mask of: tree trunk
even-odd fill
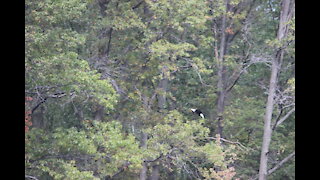
[[[159,110],[162,110],[166,108],[166,95],[168,84],[168,75],[167,77],[168,71],[167,73],[168,69],[165,65],[162,69],[162,77],[164,77],[160,80],[158,88],[160,89],[160,94],[159,92],[157,96],[158,100],[158,106]],[[153,165],[152,167],[151,180],[158,180],[160,176],[159,172],[160,166],[161,165]]]
[[[159,165],[156,165],[152,166],[152,169],[151,180],[158,180],[160,175],[159,172],[160,165],[159,167]]]
[[[101,121],[103,120],[104,116],[104,106],[100,105],[98,105],[98,107],[96,111],[94,113],[94,120]]]
[[[274,103],[274,99],[276,87],[277,77],[279,65],[278,67],[278,60],[274,59],[272,63],[272,69],[270,81],[268,96],[265,115],[264,120],[264,130],[262,147],[261,154],[260,163],[259,176],[259,180],[263,180],[266,179],[267,173],[267,167],[268,155],[269,147],[271,139],[272,131],[271,126],[272,114]]]
[[[41,128],[45,128],[46,126],[46,121],[44,119],[45,112],[45,108],[43,107],[41,107],[37,110],[39,111],[33,111],[35,112],[31,114],[32,127]]]
[[[259,180],[266,180],[268,173],[267,175],[268,153],[272,135],[272,130],[271,125],[274,102],[275,93],[278,79],[277,77],[280,67],[279,62],[281,62],[283,58],[284,52],[282,48],[279,48],[272,62],[270,82],[269,85],[268,97],[267,101],[266,110],[264,118],[264,130],[262,146],[261,153],[260,161],[259,176]],[[277,39],[280,41],[287,35],[287,31],[288,25],[286,24],[289,20],[291,18],[293,5],[294,1],[292,0],[283,0],[281,4],[281,11],[280,18],[279,27],[277,35]]]
[[[142,166],[143,166],[141,170],[140,171],[140,180],[146,180],[147,178],[147,166],[146,162],[143,162]],[[141,147],[143,148],[147,148],[147,134],[143,132],[142,133]]]
[[[163,78],[160,80],[158,88],[159,88],[160,92],[157,96],[158,100],[158,107],[161,111],[161,109],[165,109],[166,107],[166,95],[168,84],[168,79],[167,75],[168,71],[167,73],[168,70],[166,66],[165,65],[162,69],[162,74]]]
[[[226,43],[226,35],[225,31],[226,27],[226,14],[228,10],[227,8],[229,1],[230,0],[225,0],[225,12],[222,18],[221,31],[221,37],[219,53],[218,60],[218,82],[217,86],[218,90],[217,93],[218,97],[217,104],[217,118],[218,128],[218,132],[220,135],[220,137],[222,137],[223,129],[222,123],[223,119],[224,108],[225,104],[225,94],[226,96],[225,87],[225,75],[224,70],[225,72],[224,59]]]
[[[220,135],[220,137],[222,137],[223,131],[223,124],[222,126],[223,117],[225,102],[225,92],[226,91],[222,90],[218,92],[217,110],[217,118],[218,128],[218,132]],[[220,85],[219,84],[221,83],[218,83],[218,89]],[[220,77],[219,80],[220,82]]]
[[[168,84],[168,80],[167,78],[163,78],[160,82],[160,92],[162,93],[158,94],[158,105],[159,109],[165,109],[166,107],[166,93]]]

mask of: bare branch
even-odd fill
[[[228,88],[226,88],[226,92],[229,92],[234,86],[238,81],[243,73],[247,71],[246,70],[251,64],[250,62],[248,65],[241,69],[241,70],[237,75],[233,75],[235,76],[235,80],[232,82]]]
[[[271,67],[271,62],[272,64],[273,57],[268,55],[252,55],[250,58],[250,62],[255,64],[256,63],[264,63],[268,66]]]
[[[39,106],[47,100],[47,98],[46,98],[42,100],[38,103],[38,104],[33,107],[31,111],[31,115],[38,107],[41,107]]]
[[[249,51],[248,49],[244,58],[242,58],[242,61],[246,59],[249,59],[249,62],[242,65],[244,67],[238,72],[240,73],[236,73],[236,69],[233,74],[229,79],[229,80],[234,79],[232,83],[231,82],[228,88],[226,88],[226,92],[229,92],[236,84],[240,78],[243,73],[252,65],[258,63],[264,63],[268,66],[270,66],[271,61],[271,57],[267,56],[261,56],[261,55],[258,57],[255,55],[249,58]]]
[[[133,10],[139,7],[144,1],[145,0],[143,0],[141,1],[133,7],[132,8]]]
[[[292,104],[289,104],[285,106],[283,106],[283,109],[293,106],[295,106],[295,103],[290,103]]]
[[[163,155],[161,153],[160,156],[152,160],[144,160],[145,163],[148,163],[158,161],[161,157],[162,159]]]
[[[149,106],[151,106],[154,102],[156,99],[156,95],[158,94],[156,89],[155,91],[151,97],[149,102]]]
[[[284,110],[281,104],[280,107],[280,111],[273,126],[272,131],[276,128],[276,125],[280,119],[281,115],[282,117],[283,111]]]
[[[295,151],[294,151],[276,165],[272,168],[267,171],[267,175],[270,175],[271,174],[283,166],[284,164],[285,163],[291,159],[291,158],[295,156]],[[256,180],[258,179],[258,175],[253,176],[255,177],[250,178],[250,180]]]
[[[246,147],[239,142],[237,140],[236,142],[232,141],[222,138],[208,137],[204,138],[206,139],[217,140],[218,139],[224,142],[226,142],[232,144],[236,144],[243,148],[243,149],[248,150],[250,149]]]
[[[37,178],[33,176],[25,175],[25,178],[33,179],[34,180],[39,180]]]
[[[275,124],[275,127],[277,127],[282,123],[294,112],[295,112],[295,107],[292,109],[283,117]]]
[[[280,90],[278,86],[276,91],[275,98],[275,102],[282,105],[289,105],[293,103],[294,103],[294,95],[291,95],[289,90],[287,89],[283,91]]]
[[[48,98],[59,98],[63,97],[67,95],[65,92],[59,92],[61,93],[57,93],[50,95],[45,96],[47,97],[43,97],[39,96],[40,102],[33,107],[31,111],[32,114],[39,106],[40,108],[40,105],[47,101]],[[70,92],[72,93],[68,94],[72,97],[74,94],[74,92]]]
[[[197,74],[202,85],[207,86],[213,87],[212,86],[207,84],[203,81],[199,71],[198,72],[198,67],[194,64],[193,66],[195,70],[195,71]]]
[[[204,82],[199,71],[197,70],[199,69],[197,65],[194,63],[193,62],[191,59],[183,58],[183,59],[187,61],[188,64],[190,64],[191,68],[192,66],[193,68],[197,74],[199,78],[200,82],[202,85],[212,87],[212,85],[210,85]],[[188,67],[190,66],[186,66]]]
[[[108,78],[110,79],[110,82],[115,89],[117,93],[121,95],[121,94],[124,95],[126,94],[122,88],[120,87],[119,86],[116,81],[112,78]]]
[[[291,159],[291,158],[295,156],[295,151],[294,151],[281,161],[275,166],[271,169],[269,170],[268,171],[268,175],[272,174],[274,172],[282,166],[284,166],[282,165]]]

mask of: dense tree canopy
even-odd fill
[[[295,149],[295,97],[294,0],[288,0],[136,0],[30,0],[25,2],[25,135],[25,179],[138,179],[142,180],[173,179],[267,179],[295,179],[295,165],[294,161]],[[192,113],[191,108],[199,108],[205,115],[204,119]]]

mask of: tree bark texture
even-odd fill
[[[32,114],[31,116],[32,126],[38,128],[45,128],[46,126],[46,121],[44,119],[45,109],[44,107],[40,107],[39,110],[33,113]]]
[[[228,9],[227,9],[229,1],[230,0],[225,0],[225,13],[223,14],[221,28],[221,38],[219,51],[218,62],[218,82],[217,86],[218,90],[217,93],[218,97],[217,104],[217,118],[218,128],[218,132],[220,135],[220,137],[222,137],[223,127],[222,125],[224,108],[225,104],[225,97],[226,93],[225,88],[225,75],[224,70],[225,72],[224,59],[226,43],[226,35],[225,31],[226,27],[226,16]]]
[[[169,81],[167,76],[168,72],[167,73],[168,69],[165,65],[162,69],[162,78],[159,83],[158,87],[160,91],[160,94],[159,92],[157,96],[158,98],[158,107],[161,111],[161,109],[165,109],[166,107],[166,94],[168,86],[168,83]]]
[[[276,86],[278,70],[278,63],[277,59],[274,59],[272,63],[272,69],[270,81],[269,86],[268,97],[264,119],[264,128],[263,141],[262,145],[260,161],[259,176],[259,180],[265,180],[267,175],[267,167],[268,155],[269,147],[271,139],[272,131],[271,126],[272,114],[274,103],[274,99]]]
[[[143,166],[141,170],[140,171],[140,180],[147,180],[147,169],[148,171],[147,163],[145,162],[143,162],[142,166]],[[141,147],[143,148],[147,148],[147,134],[143,132],[142,133]]]
[[[166,95],[168,87],[169,80],[168,77],[168,69],[165,65],[162,69],[162,78],[159,83],[158,87],[160,91],[157,96],[158,100],[158,106],[159,110],[162,110],[166,108]],[[153,180],[158,180],[160,176],[159,172],[160,166],[161,165],[153,165],[150,179]]]
[[[272,115],[274,104],[274,100],[275,94],[278,78],[277,76],[280,68],[279,62],[281,62],[283,58],[284,52],[282,48],[279,48],[276,53],[275,57],[272,62],[270,82],[269,83],[268,97],[267,101],[265,114],[264,119],[264,127],[263,140],[262,144],[260,161],[259,176],[259,180],[266,180],[268,173],[268,166],[267,168],[268,160],[268,155],[272,134],[271,122],[272,120]],[[291,17],[292,13],[292,9],[294,5],[294,0],[282,0],[281,5],[281,9],[279,27],[277,34],[277,39],[280,41],[287,36],[287,32],[288,27],[287,23]]]
[[[152,167],[151,180],[158,180],[160,175],[159,172],[160,166],[158,165],[153,165]]]

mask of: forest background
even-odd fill
[[[290,0],[120,0],[27,0],[25,5],[25,179],[138,179],[142,180],[173,179],[280,179],[295,179],[295,2]],[[192,113],[189,108],[200,108],[205,115],[204,119]]]

